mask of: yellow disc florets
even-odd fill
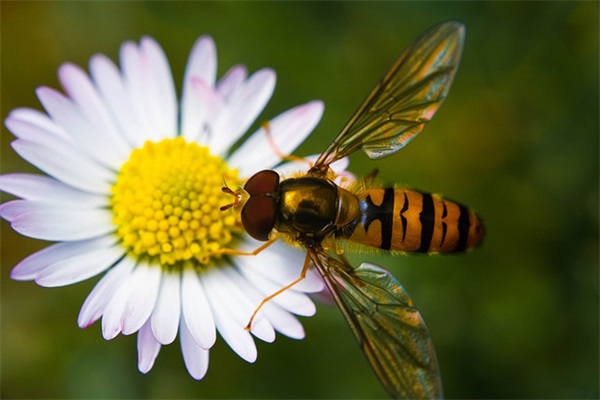
[[[111,206],[119,240],[131,255],[165,265],[172,265],[190,260],[204,264],[208,263],[211,257],[228,244],[239,230],[236,218],[232,213],[219,211],[219,207],[231,201],[231,197],[220,190],[224,181],[238,182],[237,170],[231,170],[221,158],[210,154],[209,148],[188,142],[181,138],[163,140],[159,143],[146,142],[143,147],[133,150],[129,160],[123,164],[112,187]]]

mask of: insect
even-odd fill
[[[382,385],[392,397],[416,398],[443,397],[443,392],[437,359],[428,330],[413,302],[401,285],[388,271],[367,262],[354,269],[338,247],[340,242],[360,247],[378,248],[393,254],[405,252],[437,253],[460,252],[473,248],[483,240],[484,229],[481,219],[467,207],[437,195],[375,184],[371,178],[360,180],[345,188],[333,182],[336,176],[329,166],[334,162],[360,149],[373,159],[389,155],[401,149],[421,132],[446,97],[456,72],[462,51],[465,29],[461,23],[450,21],[432,27],[407,48],[363,102],[338,135],[307,172],[283,180],[276,171],[268,170],[260,171],[247,180],[243,188],[222,190],[234,196],[234,202],[221,209],[232,207],[240,212],[243,226],[252,237],[266,243],[251,254],[256,254],[279,238],[306,249],[307,254],[301,276],[295,281],[263,300],[260,306],[303,279],[309,267],[313,264],[320,273]]]

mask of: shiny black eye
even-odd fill
[[[275,224],[277,212],[277,201],[274,195],[278,192],[280,176],[274,171],[270,170],[263,170],[250,177],[244,186],[244,188],[250,196],[243,208],[241,214],[242,223],[248,234],[257,240],[264,241],[268,241],[268,236]]]

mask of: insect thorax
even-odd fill
[[[281,182],[279,190],[279,208],[276,229],[281,232],[294,233],[311,236],[323,236],[333,229],[337,210],[337,187],[328,180],[311,177],[288,178]]]

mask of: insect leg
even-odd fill
[[[300,282],[305,279],[308,269],[310,265],[310,258],[308,252],[307,254],[299,278],[298,278],[289,284],[278,290],[272,294],[264,298],[255,310],[252,315],[245,329],[250,332],[252,323],[258,312],[265,304],[274,298],[292,287]]]
[[[269,122],[267,121],[261,124],[262,128],[264,129],[267,140],[271,148],[274,152],[280,159],[285,161],[302,162],[308,164],[309,168],[313,167],[313,163],[308,160],[308,159],[290,154],[283,154],[275,142],[272,135]]]
[[[227,248],[220,249],[213,252],[208,255],[210,256],[221,255],[225,254],[229,255],[246,256],[255,256],[264,250],[277,241],[279,237],[276,235],[258,247],[251,251],[243,251],[235,249]]]

